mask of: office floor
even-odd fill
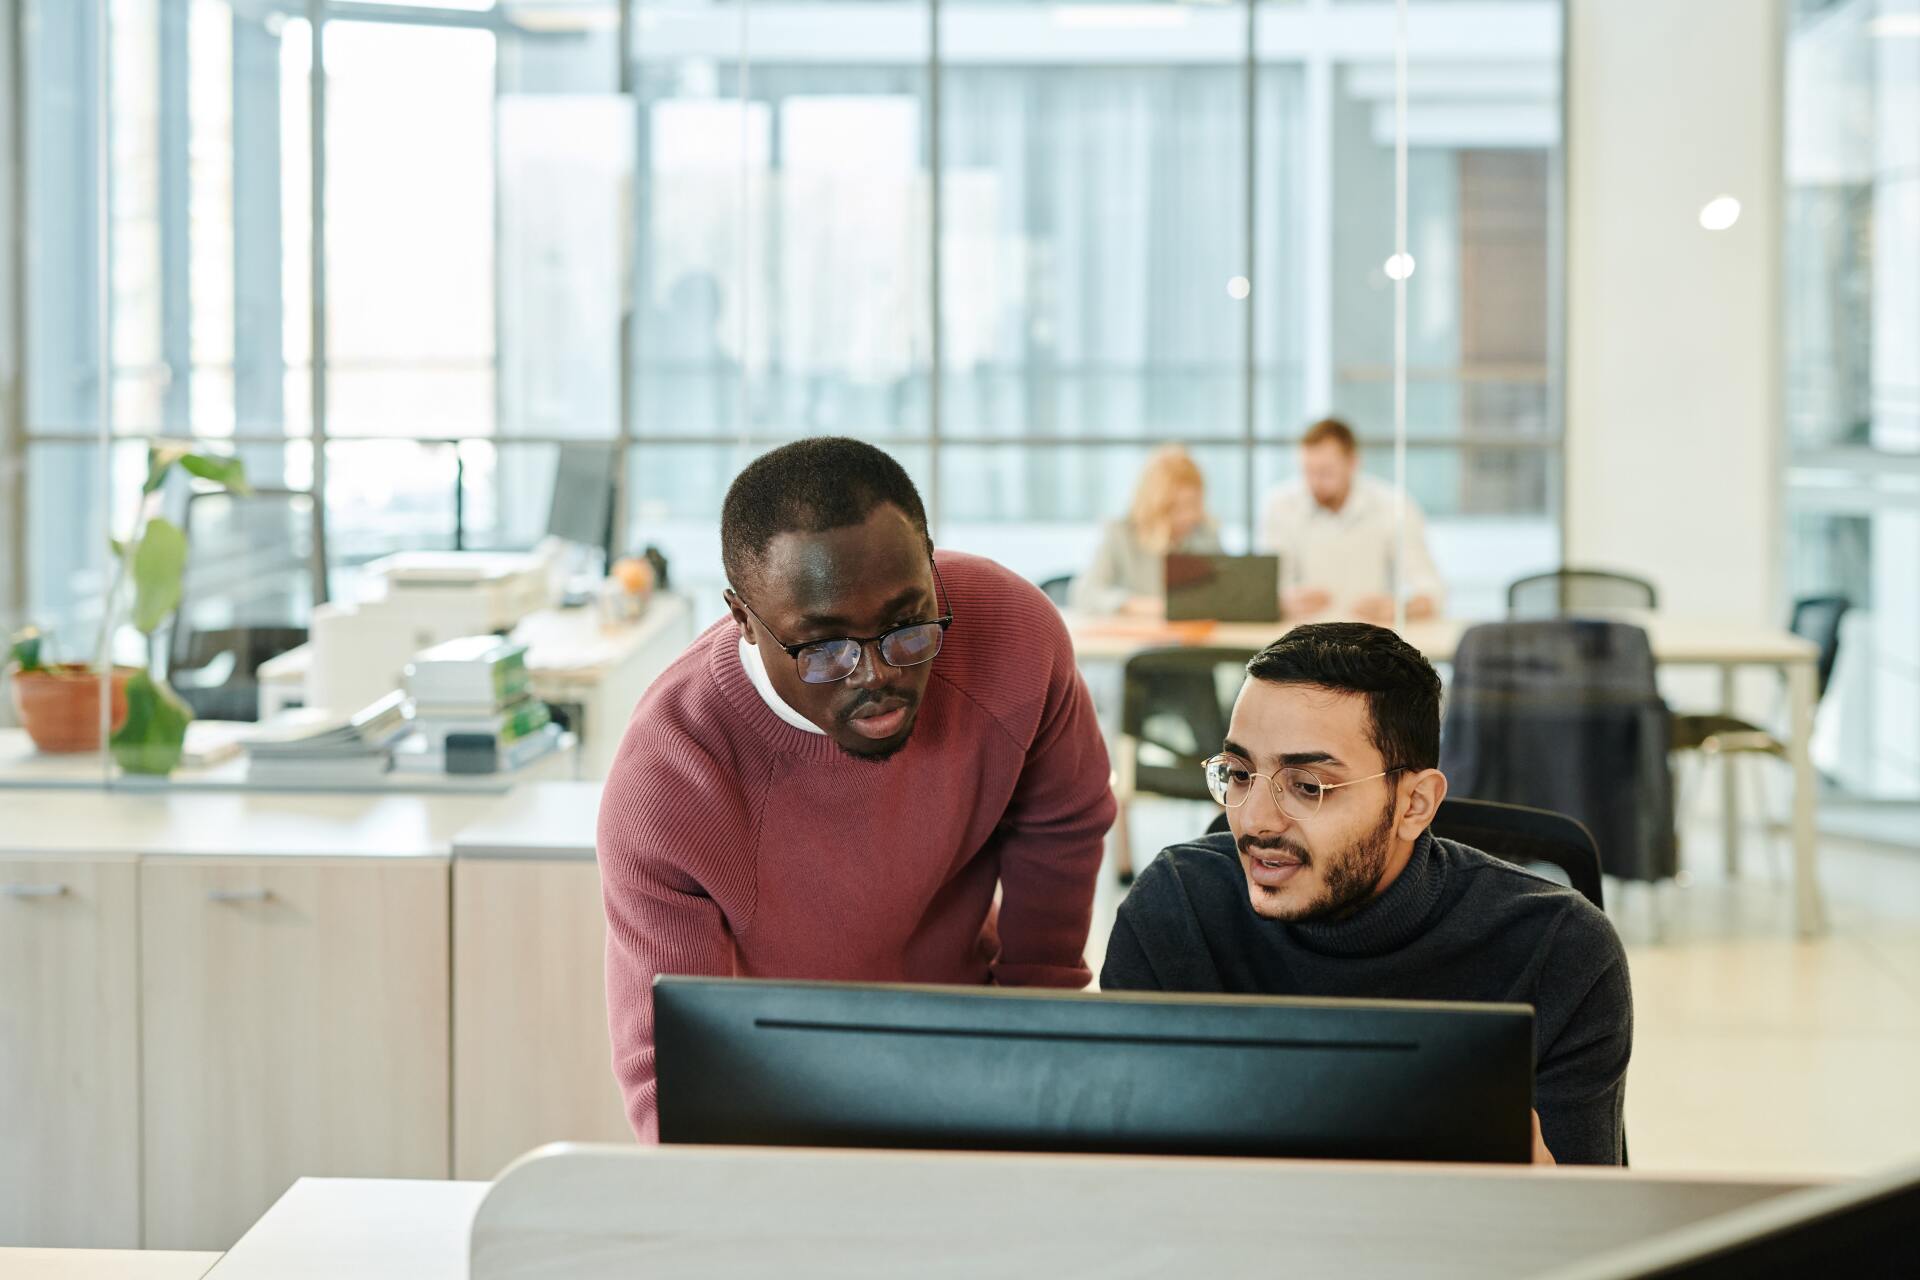
[[[1821,871],[1833,928],[1824,938],[1804,942],[1793,934],[1783,850],[1771,850],[1758,830],[1748,833],[1739,880],[1725,878],[1717,825],[1688,829],[1682,857],[1691,883],[1658,890],[1659,928],[1645,887],[1608,884],[1610,914],[1628,949],[1636,1007],[1635,1051],[1628,1084],[1628,1129],[1635,1166],[1658,1171],[1839,1175],[1862,1173],[1920,1158],[1920,914],[1920,850],[1830,837],[1822,842]],[[1140,857],[1204,827],[1211,814],[1207,806],[1143,799],[1134,806],[1135,847]],[[1096,972],[1122,891],[1110,876],[1103,878],[1089,950]]]

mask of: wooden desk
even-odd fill
[[[627,720],[645,690],[694,639],[695,626],[688,598],[661,592],[653,597],[644,615],[634,624],[603,628],[594,608],[552,609],[532,613],[514,628],[511,638],[528,646],[527,664],[534,696],[569,709],[580,741],[576,778],[603,780],[616,752]],[[259,673],[263,714],[304,700],[307,675],[313,657],[310,645],[302,645],[261,665]]]
[[[301,1179],[225,1257],[208,1280],[303,1280],[353,1275],[361,1280],[526,1280],[774,1274],[793,1277],[914,1276],[976,1280],[983,1275],[1286,1274],[1301,1277],[1524,1277],[1789,1193],[1800,1184],[1640,1176],[1619,1170],[955,1153],[561,1146],[519,1161],[494,1184]]]
[[[453,1178],[489,1180],[525,1151],[554,1140],[631,1142],[632,1134],[614,1073],[604,985],[606,925],[594,845],[600,787],[597,783],[539,783],[516,791],[455,837],[453,845]]]
[[[528,645],[527,661],[533,693],[542,700],[570,708],[582,744],[578,778],[603,780],[610,768],[632,711],[649,686],[692,642],[696,631],[689,599],[665,592],[653,596],[644,615],[630,627],[602,628],[594,609],[546,610],[529,616],[514,629],[513,639]]]
[[[216,1252],[190,1252],[68,1249],[0,1248],[0,1276],[8,1280],[200,1280],[222,1256]]]
[[[1732,715],[1736,672],[1744,666],[1777,669],[1786,681],[1791,716],[1787,742],[1794,779],[1792,832],[1796,924],[1801,935],[1812,936],[1825,932],[1825,914],[1818,880],[1815,814],[1818,784],[1810,753],[1817,688],[1817,646],[1781,628],[1660,614],[1625,611],[1609,615],[1646,629],[1656,662],[1667,667],[1708,667],[1719,671],[1723,708]],[[1169,624],[1151,621],[1092,618],[1069,614],[1068,621],[1077,656],[1083,662],[1121,662],[1144,649],[1176,645],[1243,648],[1251,655],[1291,628],[1285,624]],[[1403,636],[1436,665],[1452,662],[1461,636],[1474,622],[1443,619],[1407,624]],[[1730,791],[1722,799],[1730,849],[1737,815]]]
[[[450,1143],[452,1000],[485,1001],[485,994],[452,988],[451,887],[454,837],[497,803],[468,795],[279,795],[271,792],[12,790],[0,798],[0,1057],[9,1092],[0,1101],[0,1245],[225,1249],[302,1173],[447,1178]],[[588,978],[560,979],[546,962],[547,950],[502,951],[500,960],[526,988],[556,979],[575,999],[548,1001],[606,1034],[597,956],[575,964]],[[596,943],[601,923],[590,846],[583,862],[544,864],[588,877],[569,905],[594,931],[567,956]],[[541,1128],[484,1171],[490,1177],[510,1155],[551,1137],[600,1137],[603,1130]],[[501,1042],[539,1046],[538,1030],[494,1016]],[[510,902],[499,918],[505,933],[538,916],[536,903]],[[616,1093],[603,1049],[590,1079],[593,1099]]]

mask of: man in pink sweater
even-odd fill
[[[884,452],[853,439],[809,438],[762,455],[737,477],[723,505],[721,530],[730,616],[705,632],[650,690],[635,712],[603,792],[597,845],[608,924],[607,993],[616,1072],[636,1134],[652,1142],[658,1130],[651,987],[657,974],[1083,987],[1091,979],[1084,953],[1104,836],[1114,816],[1106,752],[1059,613],[1033,585],[981,557],[933,552],[921,499],[903,469]]]

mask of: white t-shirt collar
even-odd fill
[[[742,636],[738,642],[739,660],[750,681],[766,705],[784,722],[802,731],[824,736],[825,731],[796,711],[782,699],[771,683],[759,648],[747,642]]]

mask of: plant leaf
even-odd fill
[[[143,496],[156,492],[164,483],[166,474],[175,464],[192,452],[192,446],[182,441],[155,441],[149,448],[148,463],[148,474],[142,490]]]
[[[16,633],[11,642],[11,656],[23,673],[40,670],[43,637],[37,628],[29,626]]]
[[[154,516],[148,523],[133,556],[132,573],[136,589],[131,622],[142,633],[151,634],[178,604],[182,593],[182,582],[187,556],[187,544],[182,530],[163,518]]]
[[[251,492],[242,461],[238,456],[229,458],[193,453],[188,453],[179,458],[179,463],[189,473],[201,479],[217,484],[231,492],[246,494]]]
[[[164,775],[176,768],[182,754],[186,729],[192,717],[190,709],[166,684],[154,681],[149,673],[143,670],[130,677],[126,686],[127,716],[121,727],[112,734],[110,746],[117,762],[129,773]]]

